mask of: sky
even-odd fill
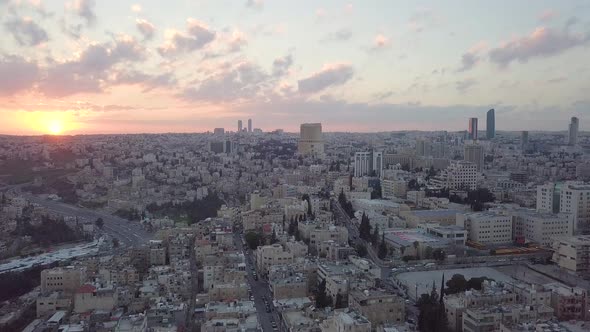
[[[383,0],[340,1],[332,0],[174,0],[170,1],[80,0],[0,0],[0,133],[21,135],[40,134],[154,133],[212,131],[216,126],[236,131],[238,120],[252,119],[254,127],[266,130],[282,129],[295,132],[301,123],[322,122],[324,131],[466,130],[469,117],[479,117],[479,128],[485,128],[485,113],[490,107],[496,110],[496,130],[566,130],[570,117],[580,117],[580,130],[585,130],[590,123],[590,1],[584,0],[470,0],[421,1]]]

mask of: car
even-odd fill
[[[254,297],[252,296],[250,296],[249,299],[250,301],[254,301]]]
[[[266,312],[269,313],[271,312],[271,310],[269,306],[266,307]]]
[[[254,276],[254,280],[257,281],[258,281],[258,278],[255,274]]]
[[[273,321],[272,320],[271,325],[274,329],[275,328],[277,327],[277,324]]]

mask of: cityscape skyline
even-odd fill
[[[235,127],[235,118],[258,118],[257,127],[268,131],[278,127],[296,133],[298,123],[315,122],[330,123],[330,131],[462,130],[465,117],[483,118],[484,111],[494,108],[498,116],[496,127],[505,130],[563,130],[563,118],[578,117],[582,128],[587,127],[589,69],[585,56],[590,37],[587,1],[541,1],[516,3],[508,7],[476,0],[466,7],[462,1],[450,1],[442,5],[436,2],[378,1],[371,7],[360,1],[297,2],[269,1],[199,1],[173,4],[162,11],[155,1],[106,3],[91,0],[61,1],[34,1],[0,0],[1,28],[5,37],[0,52],[0,113],[5,121],[1,134],[45,134],[202,132],[214,127]],[[493,17],[505,17],[502,26]],[[315,31],[312,37],[306,31],[311,27]]]

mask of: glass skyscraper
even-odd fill
[[[495,111],[494,109],[490,109],[487,113],[486,128],[486,135],[487,139],[493,139],[495,136]]]

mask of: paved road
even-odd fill
[[[118,239],[121,247],[131,247],[143,244],[152,238],[152,234],[145,231],[138,222],[134,222],[106,213],[46,199],[29,194],[24,196],[31,202],[38,204],[53,212],[67,216],[74,216],[93,221],[101,217],[104,222],[103,231],[112,237]]]
[[[273,297],[270,291],[268,282],[262,278],[255,280],[253,274],[256,268],[255,264],[255,260],[253,256],[253,252],[244,247],[242,243],[243,236],[240,232],[236,232],[234,236],[234,242],[236,247],[244,252],[246,260],[246,266],[248,274],[247,278],[249,283],[257,312],[259,324],[263,332],[280,331],[286,331],[282,323],[279,315],[273,304]],[[268,313],[267,314],[265,301],[266,300],[272,312]],[[273,321],[276,325],[276,329],[273,329],[272,325]]]

